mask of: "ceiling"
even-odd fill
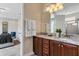
[[[63,10],[61,10],[55,13],[58,15],[66,15],[79,12],[79,3],[64,3],[64,7]]]
[[[19,19],[21,12],[21,4],[19,3],[0,3],[0,17],[5,17],[15,19]],[[3,9],[3,10],[2,11],[2,9]]]

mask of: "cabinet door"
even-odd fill
[[[49,40],[47,39],[43,39],[43,56],[49,56]]]
[[[78,57],[79,55],[79,45],[78,47]]]
[[[38,38],[34,36],[33,39],[33,51],[37,56],[38,52]]]
[[[37,42],[38,46],[38,55],[41,56],[42,56],[42,38],[39,37],[38,40],[38,44]]]
[[[64,43],[61,45],[62,50],[61,48],[62,54],[62,56],[77,56],[77,51],[78,53],[77,49],[77,46],[75,45],[70,44],[66,43],[68,44]]]
[[[41,56],[42,54],[42,38],[38,37],[33,37],[33,50],[35,54]]]
[[[60,56],[61,54],[60,55],[61,49],[60,51],[61,46],[60,48],[60,42],[56,41],[52,41],[51,39],[50,44],[50,56]]]

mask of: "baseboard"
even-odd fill
[[[31,52],[27,54],[24,54],[24,56],[30,56],[34,54],[34,52]]]

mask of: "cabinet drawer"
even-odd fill
[[[49,49],[49,44],[43,44],[43,48],[45,48]]]
[[[47,49],[43,48],[43,51],[48,51],[49,53],[49,49]]]
[[[49,49],[49,46],[43,46],[43,49]]]
[[[47,39],[43,39],[43,43],[49,44],[47,43],[49,43],[49,40]]]
[[[45,41],[44,39],[43,43],[43,47],[49,47],[49,40],[47,40]]]
[[[43,56],[50,56],[47,54],[43,53]]]
[[[48,56],[49,54],[49,40],[45,39],[43,39],[43,56]]]
[[[42,42],[39,42],[40,45],[42,45]]]
[[[43,51],[43,54],[49,55],[50,54],[46,51]]]

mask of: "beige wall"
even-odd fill
[[[42,25],[41,29],[42,27],[42,32],[45,32],[45,28],[46,30],[45,25],[46,24],[48,24],[50,20],[50,14],[49,13],[45,11],[46,5],[46,3],[42,4],[42,13],[41,18],[42,22],[41,20]]]
[[[24,7],[25,19],[29,19],[36,20],[36,31],[37,33],[41,32],[45,32],[45,23],[47,23],[49,19],[49,14],[46,12],[44,12],[44,4],[36,3],[28,3],[24,4]]]
[[[36,20],[36,30],[37,32],[41,32],[41,7],[40,6],[42,5],[38,4],[36,4],[30,3],[32,4],[28,3],[30,4],[26,3],[28,4],[24,4],[24,6],[25,10],[24,8],[25,14],[25,19],[30,20],[28,19],[35,20]]]

